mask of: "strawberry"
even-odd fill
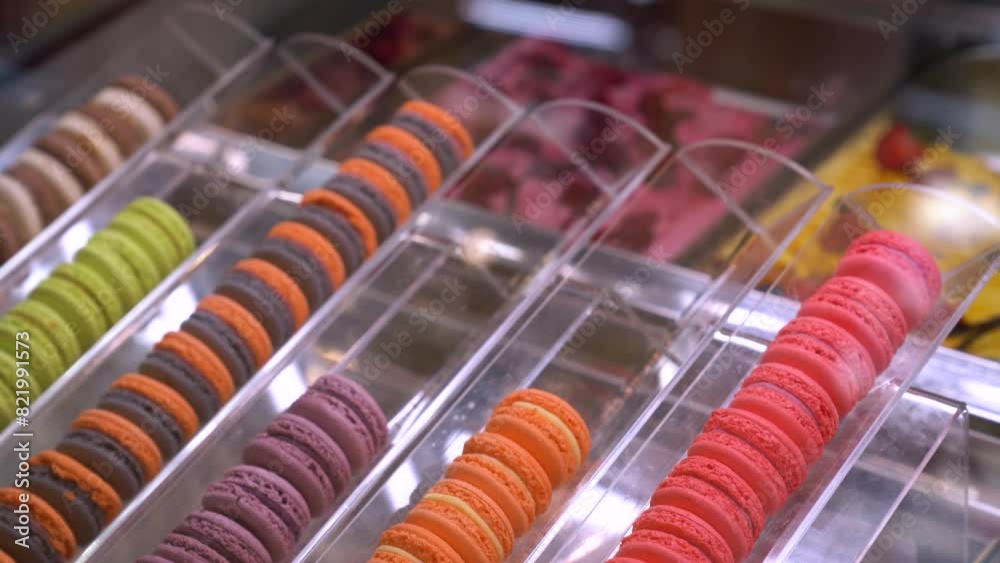
[[[884,167],[892,170],[905,171],[911,162],[921,157],[925,148],[922,142],[914,136],[906,126],[901,124],[895,124],[881,139],[877,148],[877,160]]]

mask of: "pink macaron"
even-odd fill
[[[795,404],[807,412],[818,429],[824,444],[832,440],[838,430],[839,418],[836,407],[829,395],[819,384],[799,370],[786,365],[771,363],[763,363],[754,368],[741,384],[743,388],[760,388],[771,389],[786,395],[788,402]]]
[[[897,304],[903,313],[909,330],[915,328],[927,314],[941,292],[941,275],[936,263],[926,248],[910,238],[900,233],[882,230],[868,233],[854,240],[850,245],[835,270],[835,276],[851,276],[864,279],[883,289]]]

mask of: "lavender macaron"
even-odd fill
[[[306,501],[294,486],[273,472],[249,465],[239,465],[228,471],[222,479],[210,485],[202,497],[202,505],[205,509],[228,516],[256,536],[261,542],[275,561],[282,561],[290,553],[310,519],[309,507]]]
[[[251,533],[233,520],[223,515],[208,511],[200,510],[189,514],[173,532],[178,535],[193,539],[220,555],[229,563],[271,563],[271,558],[263,544]],[[201,559],[188,559],[192,561],[198,561]]]
[[[289,408],[289,412],[297,414],[313,422],[327,433],[342,449],[349,459],[353,473],[367,466],[375,456],[387,443],[388,435],[386,418],[376,402],[362,387],[352,380],[334,375],[328,375],[320,378]]]
[[[247,464],[263,468],[279,475],[292,484],[307,501],[311,513],[315,518],[325,513],[339,493],[343,491],[351,476],[349,462],[339,445],[314,423],[298,415],[286,412],[274,419],[264,432],[257,435],[243,450],[243,460]]]

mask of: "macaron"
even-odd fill
[[[317,257],[303,246],[285,239],[275,238],[267,238],[261,244],[257,246],[252,256],[257,259],[267,261],[288,274],[295,281],[306,298],[310,311],[316,311],[332,293],[334,289],[327,273]]]
[[[833,277],[814,294],[804,302],[799,312],[800,316],[821,318],[841,327],[863,345],[872,359],[876,372],[883,372],[906,336],[906,325],[902,312],[893,300],[882,290],[873,284],[859,278],[847,277]]]
[[[469,158],[475,147],[472,137],[466,128],[453,114],[434,104],[420,100],[412,100],[403,104],[397,115],[413,115],[432,123],[439,128],[445,131],[458,147],[460,158],[463,160]],[[434,137],[420,137],[426,141]]]
[[[0,503],[0,552],[17,556],[16,563],[54,563],[67,560],[56,548],[50,540],[48,532],[36,518],[31,518],[28,523],[28,533],[26,539],[21,540],[23,528],[19,516],[13,507]],[[27,548],[16,542],[18,539],[27,544]]]
[[[101,476],[114,490],[123,501],[131,500],[140,490],[145,481],[142,466],[130,450],[104,433],[86,428],[77,428],[69,431],[57,445],[56,450],[76,460],[92,472]]]
[[[115,249],[108,241],[92,239],[74,256],[74,263],[82,265],[97,274],[106,285],[111,287],[118,296],[126,311],[140,302],[147,292],[144,288],[143,283],[133,268]]]
[[[519,390],[505,397],[494,411],[486,427],[486,431],[502,435],[517,443],[530,453],[542,465],[553,485],[557,486],[569,478],[577,471],[589,452],[590,440],[586,425],[575,411],[559,398],[539,390]]]
[[[414,560],[424,563],[467,563],[448,542],[420,526],[404,522],[391,526],[380,537],[372,561],[387,563],[402,558],[408,563]]]
[[[320,378],[312,384],[305,394],[293,403],[287,412],[299,415],[313,422],[338,444],[348,459],[353,472],[359,472],[370,463],[378,452],[386,446],[388,439],[387,421],[377,403],[361,386],[349,379],[335,375],[328,375]]]
[[[111,138],[126,159],[139,150],[145,142],[146,136],[141,127],[127,117],[107,105],[92,100],[75,110],[86,116],[95,122],[107,136]]]
[[[731,550],[721,535],[710,525],[704,520],[689,511],[673,506],[660,505],[650,507],[642,512],[633,524],[632,529],[635,532],[646,530],[669,534],[688,543],[693,546],[706,556],[711,563],[735,563]]]
[[[122,214],[135,214],[140,215],[159,227],[159,231],[165,235],[164,239],[175,249],[177,256],[186,257],[193,253],[196,247],[196,240],[189,224],[179,212],[172,206],[158,199],[149,197],[140,197],[135,199],[123,210]]]
[[[17,304],[8,312],[9,316],[16,318],[30,326],[32,335],[43,334],[55,346],[59,353],[64,365],[71,366],[82,354],[83,349],[79,340],[72,327],[65,319],[42,301],[28,299]]]
[[[80,414],[71,424],[70,428],[76,430],[88,430],[100,433],[115,441],[126,449],[136,461],[141,472],[139,476],[142,483],[147,482],[157,475],[163,464],[163,458],[152,439],[138,427],[123,417],[111,412],[100,409],[88,409]]]
[[[343,491],[351,475],[349,462],[339,445],[314,423],[296,414],[284,413],[274,419],[263,433],[258,434],[243,450],[243,463],[266,469],[282,477],[294,486],[307,502],[313,517],[319,517],[329,509],[337,495]]]
[[[553,486],[547,474],[539,462],[523,447],[502,435],[489,432],[481,432],[473,435],[465,443],[463,449],[463,455],[479,455],[491,458],[503,466],[504,470],[508,470],[513,473],[529,492],[534,503],[534,512],[536,516],[547,510],[553,494]]]
[[[233,267],[233,271],[249,274],[256,277],[265,283],[276,293],[281,297],[291,315],[293,322],[293,330],[298,330],[303,325],[310,315],[310,310],[307,299],[301,289],[289,275],[269,262],[253,258],[249,258],[240,261]],[[271,231],[273,232],[283,226],[280,224]],[[293,227],[294,223],[288,226]],[[317,233],[317,237],[321,238]]]
[[[80,145],[77,138],[63,130],[54,128],[35,141],[34,148],[52,157],[70,170],[75,178],[85,191],[89,191],[94,186],[104,177],[103,165],[96,155]]]
[[[30,512],[31,522],[37,523],[45,533],[47,541],[62,558],[69,559],[75,555],[77,543],[72,530],[60,514],[38,495],[31,494],[31,491],[12,487],[1,487],[0,492],[0,504],[13,509],[18,509],[22,504],[26,506]]]
[[[0,207],[0,264],[4,263],[15,255],[20,249],[22,245],[19,234],[14,226],[12,216],[13,214],[9,209]]]
[[[336,192],[325,188],[318,188],[306,192],[303,196],[302,205],[307,206],[314,205],[340,215],[349,223],[361,239],[365,258],[373,255],[380,241],[379,232],[373,222],[362,209],[351,200]]]
[[[172,563],[179,561],[193,561],[199,563],[231,563],[225,556],[197,539],[174,532],[167,535],[161,542],[152,556],[152,563],[162,563],[166,561]]]
[[[58,348],[44,332],[33,331],[31,325],[13,316],[0,317],[0,353],[5,353],[10,357],[21,362],[29,374],[28,378],[35,392],[46,389],[65,372],[67,367],[64,362]],[[27,333],[30,337],[26,340],[17,338],[20,333]],[[25,359],[25,349],[28,353]],[[22,343],[19,347],[18,342]]]
[[[173,531],[177,534],[191,538],[204,545],[223,557],[228,563],[271,563],[271,558],[266,548],[255,536],[235,521],[223,515],[205,510],[199,510],[189,514]]]
[[[398,223],[397,217],[390,202],[382,191],[370,184],[368,179],[361,176],[344,171],[345,162],[341,168],[342,172],[326,183],[324,188],[349,201],[354,207],[362,212],[374,228],[377,238],[377,244],[381,244],[391,236]]]
[[[36,185],[41,189],[45,188],[52,193],[51,199],[56,200],[63,209],[67,208],[80,199],[85,191],[83,187],[69,169],[59,161],[47,153],[28,147],[18,158],[16,163],[11,169],[14,176],[21,177]]]
[[[238,334],[240,338],[249,349],[253,357],[255,370],[261,368],[266,363],[273,353],[273,346],[266,329],[254,316],[250,311],[246,309],[237,302],[222,295],[212,294],[202,299],[197,306],[197,311],[205,311],[214,315],[221,319]]]
[[[123,75],[112,82],[111,86],[122,88],[140,97],[151,105],[159,114],[166,124],[176,117],[179,112],[178,104],[171,94],[159,84],[145,77],[138,75]]]
[[[175,391],[153,379],[139,375],[134,375],[123,383],[118,383],[102,395],[98,403],[98,408],[118,415],[132,423],[150,437],[157,446],[163,459],[169,459],[177,453],[189,437],[192,430],[190,426],[197,421],[194,411]],[[186,429],[175,416],[160,403],[184,410]],[[163,398],[158,401],[151,397]]]
[[[163,278],[157,269],[156,262],[150,255],[146,253],[141,245],[129,236],[115,230],[105,229],[97,232],[89,241],[102,244],[116,252],[129,266],[139,281],[143,295],[153,290]]]
[[[760,386],[739,389],[730,403],[732,407],[753,413],[770,422],[793,441],[802,453],[807,463],[812,464],[820,457],[825,442],[817,424],[809,411],[793,396],[778,389]]]
[[[436,191],[442,182],[443,174],[437,159],[427,145],[415,135],[409,131],[391,124],[385,124],[374,128],[365,138],[370,143],[382,143],[396,148],[419,170],[425,183],[432,191]]]
[[[723,408],[713,411],[703,429],[703,434],[715,431],[728,434],[747,442],[763,455],[778,472],[785,484],[788,492],[794,492],[804,481],[807,469],[807,465],[801,452],[791,439],[766,419],[750,412],[732,408]]]
[[[447,177],[458,168],[463,159],[457,142],[452,139],[446,131],[429,120],[413,112],[399,111],[392,119],[389,124],[409,132],[419,139],[433,154],[439,166],[443,178]]]
[[[285,221],[274,226],[268,233],[268,238],[283,240],[295,244],[309,252],[322,266],[321,272],[326,274],[330,287],[336,288],[343,284],[346,276],[346,269],[342,258],[337,250],[323,235],[304,224],[291,221]]]
[[[653,530],[640,530],[630,534],[623,539],[616,558],[611,560],[620,563],[636,561],[643,563],[711,563],[707,556],[688,542],[672,534]]]
[[[18,246],[24,246],[40,232],[44,225],[41,212],[35,203],[28,188],[18,181],[7,175],[0,173],[0,208],[9,211],[6,215],[17,237]]]
[[[514,535],[511,525],[502,511],[489,497],[475,487],[461,481],[445,479],[433,485],[406,517],[405,522],[422,527],[447,542],[468,563],[498,563],[505,560],[513,545]]]
[[[401,225],[407,220],[412,210],[412,204],[404,186],[391,172],[377,163],[370,160],[352,156],[341,163],[338,170],[338,178],[348,177],[357,181],[357,186],[363,186],[366,191],[377,194],[378,198],[384,202],[391,215],[394,230],[396,225]],[[337,182],[336,178],[330,182]]]
[[[845,330],[833,323],[820,318],[804,316],[800,315],[788,323],[778,332],[777,337],[786,337],[802,339],[810,344],[818,352],[834,350],[848,370],[841,372],[841,377],[845,374],[850,375],[856,395],[855,402],[866,394],[873,384],[876,372],[872,359],[860,342]]]
[[[861,384],[854,369],[842,358],[837,346],[852,345],[860,350],[860,344],[843,329],[839,329],[842,335],[832,343],[826,340],[809,334],[793,333],[780,334],[770,343],[760,359],[760,363],[774,363],[786,365],[802,372],[819,384],[834,402],[840,417],[846,416],[857,401],[861,391]],[[836,327],[831,323],[826,323],[831,327]],[[832,334],[836,331],[826,330]]]
[[[177,392],[192,408],[201,424],[208,422],[220,408],[222,404],[217,392],[207,378],[186,360],[171,350],[153,350],[144,359],[138,369],[139,373],[161,383]]]
[[[321,234],[333,245],[342,258],[345,268],[345,273],[349,275],[358,269],[365,258],[364,243],[361,236],[352,226],[342,214],[319,205],[301,205],[291,220],[309,227]]]
[[[96,121],[83,114],[74,110],[60,115],[53,128],[73,139],[80,151],[93,156],[95,161],[100,165],[102,175],[107,175],[123,164],[124,158],[114,140],[103,131]]]
[[[809,415],[812,425],[815,425],[821,435],[823,444],[828,443],[836,434],[839,423],[839,417],[834,403],[820,385],[799,370],[785,365],[772,363],[763,363],[754,368],[742,384],[742,388],[764,388],[782,394],[786,398],[777,400],[784,404],[793,404]]]
[[[224,404],[231,398],[235,391],[235,386],[232,377],[226,368],[224,362],[206,345],[196,338],[182,331],[168,332],[154,347],[156,351],[172,353],[189,365],[209,383],[217,399],[219,404]]]
[[[121,296],[107,280],[89,266],[83,263],[75,261],[58,265],[51,273],[49,277],[61,280],[66,283],[74,286],[89,298],[89,301],[97,306],[101,313],[104,326],[111,327],[120,320],[128,309]]]
[[[142,132],[142,138],[144,143],[162,131],[165,126],[165,118],[160,111],[144,98],[126,87],[121,87],[112,85],[104,88],[92,98],[91,103],[109,108],[116,114],[129,121],[135,127]]]
[[[232,300],[251,313],[266,329],[270,341],[275,348],[283,345],[295,331],[296,321],[288,303],[274,287],[256,275],[243,271],[234,270],[226,274],[217,286],[215,292]]]
[[[256,371],[254,363],[254,357],[250,348],[233,328],[215,314],[205,310],[197,310],[181,326],[181,331],[191,335],[209,347],[214,354],[224,363],[237,388],[242,387]]]
[[[451,462],[446,469],[445,477],[465,482],[479,489],[493,500],[503,511],[511,525],[516,536],[520,536],[527,532],[536,516],[536,508],[531,492],[515,472],[494,458],[483,454],[463,454]]]
[[[310,520],[309,508],[306,501],[294,486],[274,473],[260,468],[248,465],[239,465],[227,471],[223,478],[208,487],[202,497],[202,506],[207,510],[225,515],[253,534],[264,546],[273,560],[282,561],[289,555]]]
[[[385,142],[366,142],[360,146],[354,154],[354,157],[371,162],[390,173],[404,189],[410,209],[414,209],[425,201],[430,191],[424,176],[412,161],[407,158],[399,149]]]
[[[41,215],[44,224],[50,224],[69,207],[79,199],[82,194],[78,192],[74,193],[64,193],[56,183],[38,167],[19,160],[6,171],[5,175],[15,180],[28,190]],[[35,151],[36,154],[45,154]]]
[[[155,267],[156,275],[158,279],[166,278],[183,259],[156,224],[150,221],[144,216],[126,209],[114,217],[105,230],[119,233],[127,237],[139,246]]]
[[[118,494],[105,480],[73,458],[54,450],[45,450],[29,459],[31,479],[31,491],[46,501],[65,519],[78,543],[82,545],[90,543],[121,511],[122,501]]]
[[[106,322],[106,316],[101,309],[78,284],[67,281],[61,277],[49,277],[37,286],[29,295],[29,300],[41,304],[64,320],[76,341],[76,357],[80,356],[81,350],[87,350],[96,343],[110,327]]]
[[[753,445],[731,434],[720,431],[708,431],[697,435],[688,450],[688,455],[709,458],[719,461],[731,469],[752,487],[768,514],[774,513],[784,504],[789,492],[784,479],[771,461]]]
[[[923,319],[939,296],[941,288],[941,275],[936,263],[927,249],[912,239],[898,232],[882,230],[870,232],[857,238],[848,246],[835,271],[835,276],[851,276],[864,279],[881,288],[895,301],[904,315],[908,330],[913,330]]]

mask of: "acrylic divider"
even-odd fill
[[[768,525],[748,560],[806,560],[815,543],[802,544],[803,538],[821,539],[830,553],[863,547],[826,532],[826,517],[839,506],[829,503],[866,452],[916,375],[988,279],[1000,268],[1000,221],[957,199],[927,187],[896,184],[865,187],[842,199],[836,212],[765,292],[755,292],[733,313],[708,347],[686,371],[680,386],[662,395],[634,429],[635,438],[606,462],[607,470],[592,494],[571,506],[566,517],[572,520],[548,549],[531,560],[554,560],[578,563],[603,561],[612,555],[634,519],[647,504],[654,489],[680,459],[712,410],[726,404],[745,375],[754,367],[770,339],[793,316],[797,303],[829,277],[850,241],[870,230],[882,228],[897,230],[922,242],[934,255],[943,274],[943,293],[922,324],[912,332],[869,394],[842,420],[839,434],[825,448],[822,459],[810,470],[806,481]],[[892,514],[892,503],[883,502],[883,518]],[[844,561],[863,555],[860,551],[852,555],[844,553]],[[878,515],[866,514],[866,521],[877,522]],[[879,529],[867,529],[870,539]]]
[[[187,123],[199,116],[212,96],[271,49],[271,41],[261,36],[250,25],[235,17],[219,18],[209,6],[186,5],[164,19],[163,25],[150,30],[132,45],[94,70],[89,80],[75,88],[55,105],[33,119],[0,149],[0,170],[13,164],[20,154],[51,129],[62,113],[83,104],[114,79],[127,74],[138,75],[158,84],[173,96],[181,110],[177,117],[120,166],[95,186],[15,255],[0,267],[0,283],[23,275],[35,257],[81,218],[105,193],[121,186],[120,180],[151,151]]]
[[[474,191],[489,189],[496,170],[490,160],[514,143],[529,140],[548,143],[556,154],[577,142],[569,132],[554,133],[551,124],[571,114],[592,113],[618,118],[596,104],[563,101],[544,105],[518,120],[494,145],[481,147],[474,163],[446,184],[384,247],[385,255],[354,276],[225,408],[211,423],[211,432],[202,432],[147,489],[113,529],[106,530],[103,548],[89,553],[101,560],[125,560],[150,551],[188,512],[198,507],[201,493],[228,468],[240,462],[242,447],[323,373],[339,373],[364,383],[389,417],[391,446],[365,475],[359,476],[327,517],[315,520],[302,539],[307,542],[317,531],[334,525],[368,495],[379,475],[399,462],[413,436],[419,435],[424,415],[443,398],[456,396],[465,383],[459,368],[487,347],[495,330],[525,312],[524,305],[589,230],[594,217],[607,212],[665,156],[668,148],[636,128],[631,162],[606,163],[621,173],[607,175],[607,182],[592,186],[593,205],[555,239],[541,239],[535,230],[526,229],[515,242],[531,252],[493,241],[483,222],[487,217],[508,230],[517,221],[514,215],[496,216],[465,201]],[[582,183],[591,171],[570,164],[568,151],[564,159]],[[486,117],[455,113],[467,123]],[[621,127],[631,129],[634,125],[623,119]],[[448,107],[438,96],[427,98]]]
[[[263,191],[234,182],[227,184],[207,206],[199,210],[189,210],[186,206],[202,197],[206,187],[216,185],[219,180],[212,170],[200,165],[194,165],[170,155],[152,153],[126,178],[129,192],[113,192],[126,200],[140,196],[152,196],[163,200],[185,214],[195,235],[198,249],[106,333],[42,394],[32,396],[29,430],[34,432],[32,447],[36,450],[53,447],[79,412],[93,405],[114,379],[138,367],[138,362],[163,333],[176,327],[187,317],[193,297],[207,295],[236,259],[249,253],[251,247],[241,242],[238,234],[264,228],[264,216],[280,197],[274,191]],[[75,227],[67,236],[58,258],[68,259],[87,242],[93,233],[109,221],[113,213],[98,213],[94,214]],[[0,436],[0,446],[14,448],[17,440],[12,434],[21,429],[10,423]],[[4,456],[0,462],[0,474],[14,475],[17,462],[14,456]],[[21,299],[42,279],[31,279],[26,283],[12,289],[14,298]],[[150,319],[158,319],[146,333],[142,332]],[[48,272],[39,268],[39,276],[44,279]],[[56,263],[46,263],[49,269]]]
[[[378,489],[347,523],[327,531],[327,537],[317,538],[299,560],[311,561],[336,559],[344,562],[365,561],[374,550],[380,531],[402,518],[428,487],[441,478],[448,463],[460,454],[464,441],[484,426],[495,403],[514,389],[531,386],[554,392],[578,408],[592,432],[592,452],[579,477],[556,492],[549,510],[538,518],[530,531],[516,542],[510,561],[524,560],[557,523],[560,512],[575,496],[584,495],[603,458],[612,452],[640,412],[662,388],[670,386],[679,367],[722,322],[736,298],[749,290],[829,191],[805,171],[783,157],[756,146],[733,141],[712,141],[682,149],[636,189],[623,205],[594,225],[593,231],[527,308],[531,313],[496,339],[500,345],[479,363],[466,365],[471,383],[461,396],[449,399],[443,412],[428,416],[429,429],[412,448],[407,458],[378,482]],[[651,245],[639,247],[624,232],[635,224],[635,215],[648,209],[653,194],[716,199],[722,211],[715,220],[744,235],[744,242],[724,265],[682,259],[682,249]],[[762,224],[754,214],[727,200],[716,188],[723,172],[747,158],[761,163],[760,173],[776,182],[781,175],[803,204],[794,216]],[[517,233],[500,231],[497,243],[514,247],[503,238],[517,239]]]
[[[333,133],[359,121],[358,115],[374,99],[385,94],[393,76],[348,44],[321,35],[305,34],[290,37],[261,57],[249,62],[225,87],[200,99],[196,113],[176,128],[176,134],[160,139],[158,151],[174,151],[173,162],[187,160],[195,166],[211,170],[215,180],[206,184],[201,192],[192,192],[189,200],[175,202],[183,215],[196,214],[220,201],[218,195],[232,183],[259,189],[280,188],[279,180],[307,156],[300,146],[328,142]],[[4,276],[0,278],[0,295],[19,295],[42,280],[55,265],[68,260],[85,241],[78,238],[90,228],[99,228],[139,194],[129,185],[135,175],[123,170],[123,175],[110,179],[106,188],[90,193],[87,204],[75,207],[47,229],[45,235],[32,243],[30,256],[4,266]],[[306,66],[309,60],[330,60],[340,72],[356,78],[353,82],[314,75]],[[308,116],[296,108],[304,99],[324,101],[337,106],[324,106]],[[12,305],[0,302],[0,311]],[[266,94],[246,96],[247,91]],[[303,127],[292,134],[297,123]],[[138,167],[149,163],[140,159]]]

